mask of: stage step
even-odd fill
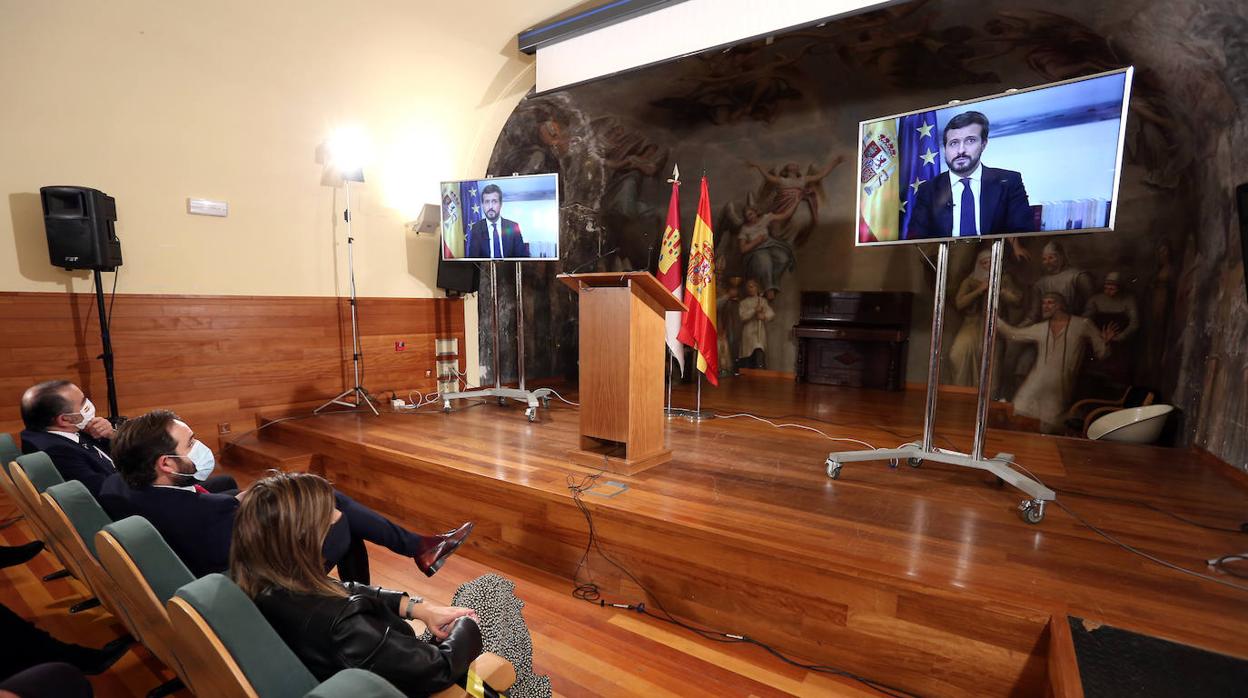
[[[222,450],[223,463],[231,468],[258,475],[270,469],[275,469],[286,472],[323,472],[319,455],[306,449],[287,445],[279,442],[260,439],[253,435],[223,445]]]

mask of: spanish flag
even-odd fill
[[[662,238],[657,277],[661,284],[678,299],[683,299],[681,253],[681,239],[679,221],[678,170],[674,170],[674,176],[665,230]],[[683,311],[667,311],[666,316],[666,341],[672,355],[680,366],[681,374],[684,375],[684,350],[678,339],[683,319]]]
[[[860,187],[859,198],[861,207],[858,218],[859,242],[893,241],[900,239],[900,191],[898,185],[897,119],[886,119],[868,124],[864,127],[861,148]]]
[[[716,310],[715,259],[707,180],[704,175],[701,180],[700,200],[691,243],[690,257],[685,286],[685,301],[688,307],[678,337],[679,341],[694,348],[697,353],[697,367],[707,378],[712,385],[718,385],[718,344]]]
[[[460,198],[457,183],[442,183],[441,219],[443,246],[443,259],[458,259],[464,257],[464,246],[465,236]]]

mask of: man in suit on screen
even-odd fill
[[[482,189],[481,204],[485,217],[472,225],[467,234],[468,258],[521,258],[529,256],[528,247],[525,243],[518,223],[501,217],[502,199],[502,191],[496,184],[489,184]]]
[[[985,115],[976,111],[968,111],[957,115],[944,126],[943,155],[949,170],[930,180],[919,184],[904,239],[963,237],[1032,231],[1036,229],[1027,193],[1020,172],[983,166],[981,159],[989,139],[989,121]]]

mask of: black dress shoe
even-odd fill
[[[22,564],[32,559],[40,553],[44,548],[44,544],[41,540],[32,542],[18,546],[0,546],[0,568],[5,568]]]
[[[469,535],[476,524],[468,522],[456,529],[441,535],[423,537],[421,549],[413,557],[419,570],[429,577],[433,576]]]

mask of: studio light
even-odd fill
[[[366,134],[356,126],[337,129],[325,144],[331,169],[342,181],[346,201],[343,217],[346,227],[350,298],[349,302],[352,333],[352,355],[354,379],[353,387],[349,388],[316,409],[316,414],[333,405],[354,408],[366,406],[377,416],[378,411],[367,391],[361,384],[362,351],[358,328],[357,294],[353,258],[353,244],[350,182],[364,182],[363,169],[368,162],[371,152],[371,147]]]

